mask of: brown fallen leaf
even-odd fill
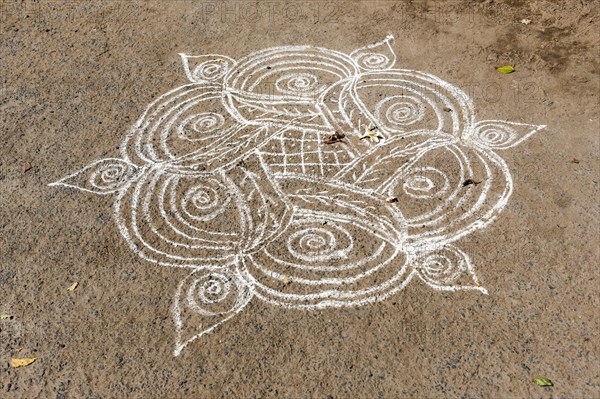
[[[22,166],[22,170],[24,174],[26,172],[29,171],[32,167],[32,166],[29,162],[25,162]]]
[[[481,181],[475,181],[471,179],[468,179],[464,181],[462,185],[464,187],[471,185],[477,185],[481,183]]]
[[[398,198],[394,197],[390,197],[385,200],[389,203],[394,203],[398,202]]]
[[[345,139],[345,134],[343,133],[335,132],[335,133],[329,136],[324,140],[324,144],[331,144],[339,142],[343,142],[344,137]]]
[[[13,368],[22,367],[28,366],[36,361],[36,358],[15,358],[11,359],[11,365]]]
[[[573,157],[571,161],[570,162],[574,164],[579,164],[580,162],[580,160],[576,158]]]
[[[74,282],[74,283],[66,289],[69,291],[74,291],[78,286],[78,282]]]

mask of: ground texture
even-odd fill
[[[13,316],[0,320],[0,396],[10,398],[491,398],[600,398],[598,231],[599,20],[598,1],[330,2],[193,2],[189,1],[13,2],[4,0],[1,7],[0,258],[0,313]],[[171,312],[173,291],[188,271],[157,266],[137,257],[119,235],[112,218],[112,198],[47,185],[97,159],[117,156],[124,134],[153,98],[186,82],[178,52],[224,54],[236,59],[266,47],[296,44],[319,46],[346,52],[393,34],[398,67],[430,72],[462,88],[473,98],[479,119],[500,119],[548,126],[505,156],[513,174],[515,192],[497,222],[469,236],[460,247],[469,253],[489,296],[474,291],[438,292],[417,281],[385,301],[362,307],[313,311],[290,310],[253,300],[239,315],[188,346],[178,358],[172,356],[175,333]],[[38,358],[28,367],[11,368],[11,358]],[[549,377],[555,386],[542,388],[532,381],[535,376]],[[514,64],[516,72],[503,76],[494,67]]]

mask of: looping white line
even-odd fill
[[[131,248],[142,258],[161,265],[192,268],[194,272],[179,284],[173,307],[178,334],[176,356],[191,341],[232,317],[254,297],[279,306],[306,309],[362,305],[386,299],[406,286],[415,275],[436,290],[472,289],[487,293],[479,284],[468,255],[450,244],[492,222],[505,207],[514,187],[510,170],[496,151],[515,147],[545,126],[494,120],[476,121],[473,103],[464,90],[425,72],[394,68],[396,57],[391,34],[380,42],[357,49],[349,54],[310,46],[288,46],[265,49],[238,60],[215,54],[196,56],[181,55],[186,76],[192,83],[174,89],[153,101],[125,137],[120,157],[98,160],[53,184],[100,194],[117,193],[113,211],[119,231]],[[203,325],[201,331],[187,329],[194,323]]]

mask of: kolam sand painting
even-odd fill
[[[512,169],[502,156],[545,127],[512,121],[477,119],[474,102],[462,89],[426,71],[404,69],[396,56],[392,34],[380,41],[346,53],[327,48],[301,45],[266,48],[237,60],[220,54],[195,55],[181,54],[182,72],[190,82],[154,99],[125,135],[119,156],[96,160],[50,185],[114,197],[113,215],[119,233],[135,253],[155,267],[189,268],[190,274],[175,287],[172,309],[177,335],[174,352],[177,356],[188,344],[235,316],[251,301],[315,312],[325,308],[364,305],[386,300],[417,279],[435,290],[470,290],[475,296],[489,293],[475,271],[488,265],[474,265],[461,246],[461,239],[497,219],[513,193]],[[369,237],[358,242],[358,235]]]
[[[122,1],[2,0],[0,8],[0,398],[301,399],[600,398],[600,277],[599,271],[600,120],[599,8],[596,1],[512,0],[343,1],[133,0]],[[536,377],[548,378],[553,386],[539,386]],[[499,73],[501,66],[512,66],[512,74]]]

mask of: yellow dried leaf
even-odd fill
[[[512,66],[508,65],[509,66],[502,66],[497,68],[497,71],[504,74],[509,74],[514,72],[515,70],[516,69]]]
[[[12,319],[13,317],[12,315],[6,314],[0,314],[0,319]]]
[[[13,368],[22,367],[28,366],[36,361],[36,358],[15,358],[11,359],[11,365]]]
[[[533,379],[533,381],[539,386],[544,387],[549,386],[553,386],[553,384],[551,380],[545,377],[539,376]]]
[[[69,291],[73,291],[77,288],[78,284],[78,282],[74,282],[74,283],[66,289]]]

